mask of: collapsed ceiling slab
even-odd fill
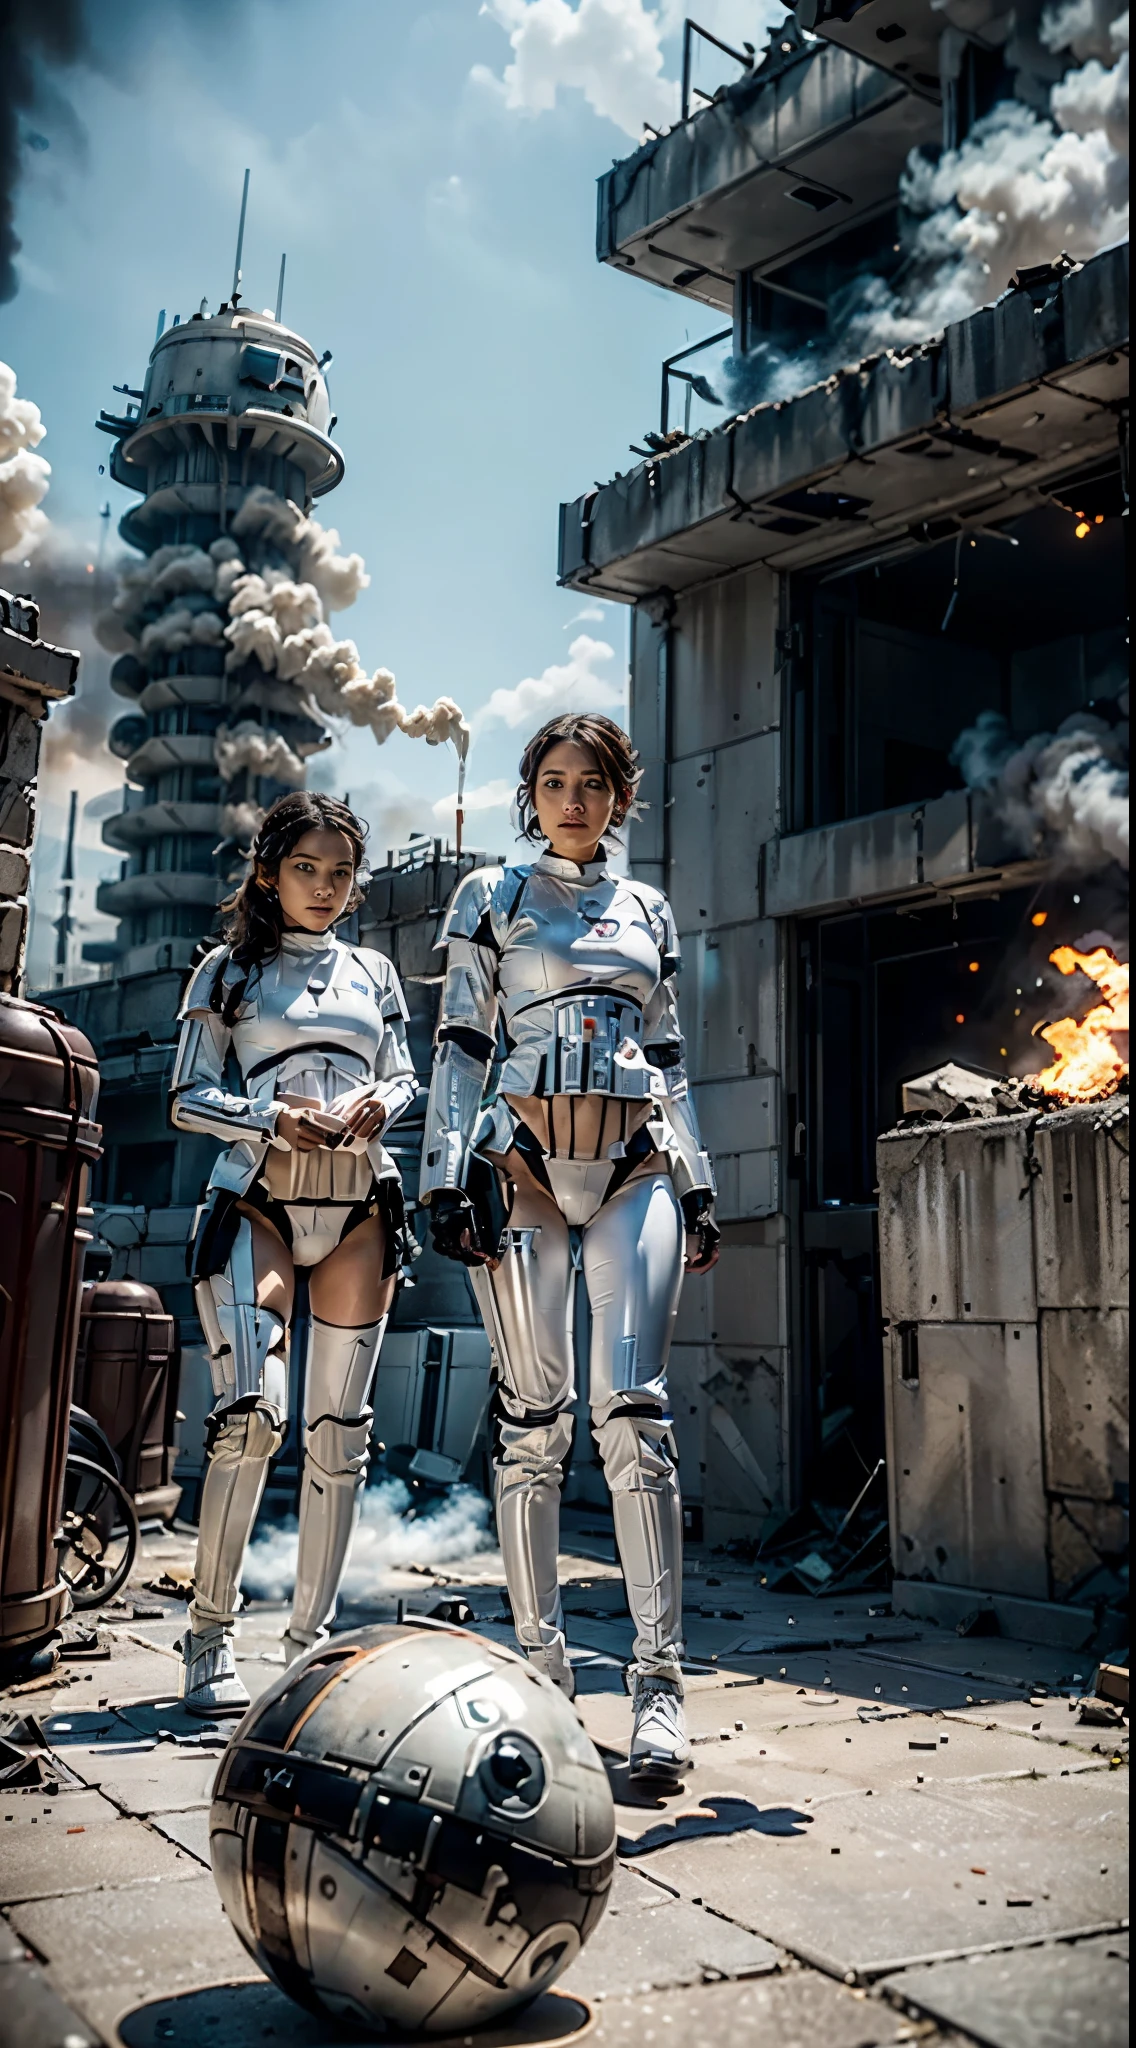
[[[627,602],[695,586],[760,561],[784,571],[949,534],[966,524],[999,524],[1035,506],[1057,480],[1115,456],[1128,379],[1128,246],[1123,243],[1072,269],[1056,265],[1025,275],[999,299],[918,348],[872,357],[792,399],[761,406],[639,465],[631,472],[561,508],[560,579],[563,584]]]

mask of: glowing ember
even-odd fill
[[[1038,1089],[1067,1103],[1089,1102],[1115,1093],[1129,1068],[1113,1039],[1129,1030],[1129,968],[1103,946],[1083,955],[1069,946],[1058,947],[1049,958],[1064,976],[1079,970],[1095,983],[1103,999],[1081,1021],[1068,1017],[1043,1026],[1038,1033],[1058,1055],[1053,1064],[1037,1075],[1028,1077]]]

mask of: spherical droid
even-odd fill
[[[615,1819],[611,1793],[599,1756],[563,1694],[515,1654],[469,1632],[433,1623],[409,1622],[340,1634],[288,1668],[246,1714],[221,1761],[210,1819],[212,1869],[231,1924],[258,1964],[298,2002],[380,2032],[448,2032],[485,2023],[544,1991],[570,1963],[603,1915],[615,1865]]]

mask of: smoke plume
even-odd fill
[[[1082,262],[1128,233],[1128,12],[1104,26],[1092,0],[1071,0],[1042,16],[1041,35],[1049,50],[1083,58],[1051,86],[1043,112],[1023,98],[1002,101],[974,125],[959,146],[933,160],[919,150],[912,151],[900,183],[904,252],[897,277],[863,276],[833,298],[826,333],[796,351],[767,342],[725,365],[730,404],[739,407],[786,398],[853,362],[882,351],[916,346],[999,295],[1017,270],[1056,259],[1063,252]],[[1031,95],[1039,83],[1031,73],[1020,88]]]
[[[304,756],[330,743],[329,719],[369,728],[380,745],[395,731],[433,746],[451,741],[464,764],[470,730],[457,703],[447,696],[410,711],[399,702],[394,676],[388,669],[364,670],[355,641],[336,639],[325,614],[348,606],[370,582],[361,556],[341,553],[339,536],[263,486],[255,487],[234,514],[229,531],[205,549],[188,543],[163,546],[145,560],[132,559],[121,569],[113,602],[97,620],[100,640],[110,651],[133,651],[143,659],[177,654],[191,647],[225,647],[225,671],[243,683],[232,724],[219,728],[213,748],[224,784],[243,772],[300,788],[306,779]],[[248,794],[224,801],[220,818],[225,836],[247,846],[264,813]],[[321,735],[304,743],[287,741],[263,722],[274,715],[305,718]]]
[[[306,776],[305,763],[281,735],[247,721],[242,721],[231,729],[223,725],[218,728],[215,738],[215,754],[223,781],[231,781],[241,769],[298,788],[303,786]]]
[[[85,43],[80,0],[7,0],[0,14],[3,37],[3,60],[0,64],[0,303],[13,299],[19,286],[14,263],[20,247],[14,228],[15,196],[21,169],[20,117],[34,111],[39,94],[38,65],[61,66],[75,61],[82,53]]]
[[[390,1479],[365,1489],[343,1584],[345,1598],[364,1598],[374,1594],[388,1572],[409,1564],[439,1564],[463,1560],[493,1547],[488,1500],[468,1486],[455,1486],[435,1510],[406,1519],[413,1500],[410,1490],[401,1480]],[[298,1524],[292,1518],[257,1535],[247,1552],[243,1576],[245,1592],[257,1599],[283,1601],[291,1597],[295,1581]]]
[[[35,452],[46,431],[38,408],[32,401],[16,397],[17,380],[13,370],[0,360],[0,559],[24,554],[45,532],[48,520],[40,507],[49,487],[50,464]]]
[[[1064,721],[1055,734],[1037,733],[1021,744],[1014,740],[1003,714],[987,710],[957,740],[950,756],[969,787],[985,793],[1016,847],[1025,855],[1047,857],[1066,872],[1089,875],[1113,862],[1129,870],[1129,782],[1127,717],[1114,728],[1088,711],[1078,711]]]

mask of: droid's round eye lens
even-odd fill
[[[532,1774],[532,1767],[515,1743],[505,1741],[492,1753],[491,1764],[493,1774],[500,1784],[510,1791],[518,1789]]]

